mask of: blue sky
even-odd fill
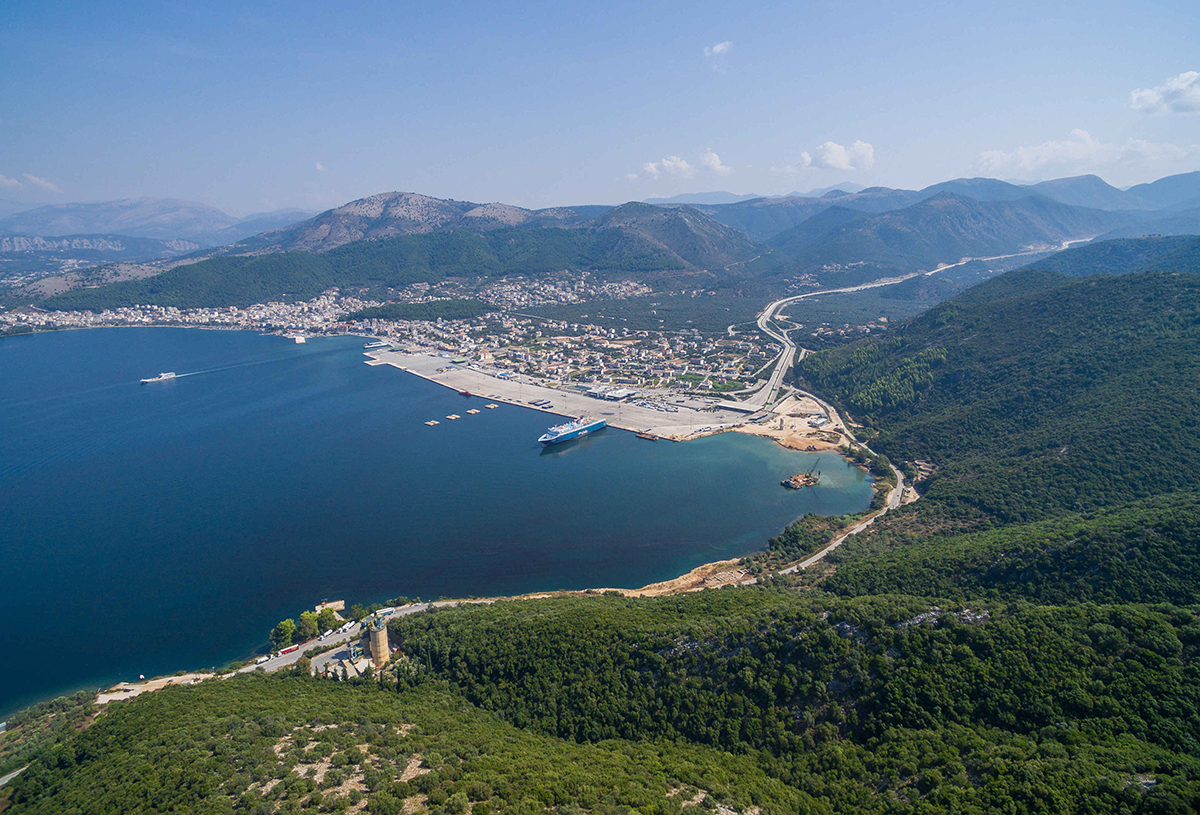
[[[0,21],[0,199],[33,203],[155,196],[200,200],[237,215],[284,207],[322,209],[377,192],[405,189],[442,197],[541,206],[604,203],[706,190],[778,194],[842,182],[916,188],[953,177],[981,175],[1031,181],[1092,172],[1121,187],[1200,166],[1200,2],[1064,2],[663,3],[654,2],[566,3],[74,3],[9,0]]]

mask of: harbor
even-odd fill
[[[662,438],[680,441],[736,428],[746,422],[753,411],[714,399],[665,393],[648,396],[636,402],[609,401],[595,398],[579,386],[551,387],[522,374],[498,375],[480,365],[454,364],[451,359],[431,354],[416,354],[388,349],[371,349],[364,352],[370,365],[389,365],[460,393],[464,392],[494,402],[502,402],[569,418],[592,416],[603,418],[609,426],[637,433],[647,433]]]

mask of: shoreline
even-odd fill
[[[770,439],[784,448],[801,452],[835,452],[843,438],[829,430],[819,430],[808,426],[808,417],[825,414],[840,426],[840,417],[824,411],[820,401],[796,392],[767,409],[735,411],[719,400],[643,388],[641,397],[677,408],[674,413],[595,399],[581,392],[569,392],[524,379],[506,382],[480,370],[455,366],[456,370],[438,372],[437,367],[450,367],[449,359],[440,356],[403,354],[382,348],[364,354],[374,366],[386,364],[453,390],[472,388],[476,382],[486,381],[486,392],[474,395],[534,410],[527,401],[550,397],[556,406],[541,411],[563,417],[588,412],[618,417],[611,423],[615,428],[635,432],[646,428],[667,439],[682,441],[705,437],[730,430]],[[592,596],[615,591],[626,597],[654,597],[685,593],[745,582],[750,575],[739,565],[742,557],[699,564],[683,574],[637,587],[601,587],[540,591],[520,595],[495,597],[493,601],[529,600],[560,596]],[[194,682],[208,672],[196,671],[187,677],[160,676],[145,683],[118,683],[112,690],[154,683],[150,689]],[[108,325],[64,328],[57,330],[82,330],[86,328],[199,328],[218,331],[248,331],[237,326]],[[26,707],[63,695],[60,691],[30,702]],[[274,332],[252,331],[263,336],[288,337]],[[130,698],[128,691],[118,693],[110,699]],[[767,544],[765,540],[747,556],[753,556]],[[463,387],[458,385],[454,375],[463,378]],[[77,690],[90,690],[85,682]]]

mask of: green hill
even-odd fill
[[[566,269],[590,269],[650,278],[665,272],[684,272],[686,264],[661,246],[621,230],[503,229],[480,233],[464,231],[414,235],[349,243],[324,253],[290,252],[263,255],[218,257],[175,268],[154,277],[95,288],[73,290],[45,300],[44,307],[59,310],[103,309],[142,303],[185,308],[230,305],[240,306],[283,299],[308,299],[332,287],[383,292],[418,282],[437,283],[449,277],[486,278],[515,274],[538,275]]]
[[[1096,274],[1122,274],[1151,271],[1171,271],[1200,273],[1200,237],[1193,235],[1128,238],[1100,241],[1062,251],[1032,264],[1026,268],[1054,272],[1074,277]]]
[[[807,358],[797,369],[800,379],[818,392],[834,396],[852,414],[880,430],[872,445],[896,461],[930,460],[940,468],[928,485],[922,512],[944,511],[959,516],[980,514],[1000,523],[1024,522],[1066,512],[1088,510],[1194,486],[1200,452],[1200,276],[1173,273],[1083,278],[1055,288],[980,302],[951,300],[932,309],[884,337],[868,339]]]
[[[57,310],[94,310],[139,304],[151,304],[184,308],[249,304],[284,299],[308,299],[330,288],[366,289],[380,294],[418,282],[436,283],[451,277],[473,280],[514,275],[538,276],[566,270],[587,270],[638,278],[654,284],[674,277],[702,274],[707,285],[724,273],[724,266],[751,258],[763,250],[740,233],[688,207],[665,210],[642,203],[607,210],[584,227],[494,227],[481,231],[463,229],[427,232],[343,243],[324,252],[290,251],[269,254],[220,256],[181,266],[152,277],[94,288],[74,290],[46,299],[44,307]],[[330,237],[307,223],[305,235]]]
[[[1200,605],[1200,493],[1187,492],[1159,497],[1083,516],[1073,515],[1037,523],[931,540],[916,540],[882,551],[873,551],[871,546],[852,541],[836,552],[837,572],[822,585],[829,591],[850,596],[893,592],[935,597],[1027,599],[1039,603],[1106,602],[1148,602]]]

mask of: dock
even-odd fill
[[[682,440],[732,429],[746,421],[745,408],[709,398],[640,388],[647,402],[669,404],[673,411],[658,410],[633,404],[595,399],[577,389],[549,387],[522,374],[505,372],[506,378],[496,376],[502,371],[485,367],[453,366],[447,358],[429,353],[416,353],[380,348],[364,352],[380,365],[389,365],[460,393],[465,391],[490,401],[484,408],[494,409],[498,403],[507,403],[568,418],[589,415],[604,418],[609,426],[636,433],[641,432],[672,440]],[[532,402],[550,403],[550,407],[536,407]]]

